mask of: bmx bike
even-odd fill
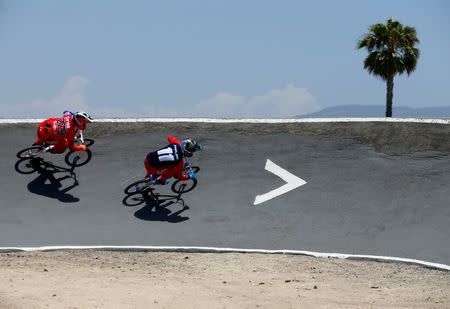
[[[132,195],[140,193],[148,193],[153,194],[156,184],[157,186],[158,177],[148,180],[145,179],[134,182],[125,188],[124,193],[128,195]],[[171,189],[174,193],[181,194],[189,192],[193,190],[197,185],[198,181],[195,177],[194,179],[182,180],[177,180],[172,184]],[[191,172],[198,173],[201,167],[196,166],[192,166],[185,157],[185,162],[183,170],[184,173],[187,174]]]
[[[66,154],[65,159],[66,164],[73,167],[78,167],[86,164],[90,161],[92,157],[92,153],[89,148],[84,151],[70,151]],[[45,153],[47,153],[55,146],[51,144],[43,144],[29,147],[22,150],[17,153],[17,158],[22,159],[31,159],[36,158]],[[75,138],[75,142],[79,145],[83,144],[89,147],[94,144],[94,140],[90,139],[84,139],[82,133],[80,132]]]

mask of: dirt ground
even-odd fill
[[[223,253],[218,254],[202,253],[135,252],[102,251],[18,252],[0,254],[0,308],[239,308],[450,308],[450,272],[430,269],[414,265],[320,258],[294,255]]]

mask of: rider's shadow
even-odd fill
[[[134,216],[139,219],[149,221],[165,221],[171,223],[177,223],[185,221],[189,219],[189,217],[181,216],[184,211],[190,208],[184,204],[184,200],[180,196],[180,194],[176,195],[161,195],[147,192],[140,194],[130,195],[123,199],[123,204],[127,206],[135,206],[141,204],[145,204],[143,207],[135,212]],[[182,208],[173,212],[167,207],[178,204],[182,206]]]
[[[30,162],[35,170],[39,175],[27,185],[28,190],[32,193],[56,199],[65,203],[71,203],[78,202],[79,198],[75,197],[67,192],[79,185],[78,181],[77,181],[75,172],[71,169],[67,169],[53,165],[52,163],[37,159],[35,159]],[[65,187],[61,182],[70,179],[71,184]],[[56,173],[66,173],[61,177],[55,177]]]

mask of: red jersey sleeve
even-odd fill
[[[69,147],[70,150],[76,151],[85,150],[85,147],[81,145],[76,145],[75,140],[75,135],[77,134],[77,130],[74,123],[73,118],[70,116],[66,116],[66,124],[67,132],[66,137]]]

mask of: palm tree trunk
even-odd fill
[[[391,75],[387,80],[387,85],[386,104],[386,117],[392,117],[393,96],[394,79],[394,75]]]

